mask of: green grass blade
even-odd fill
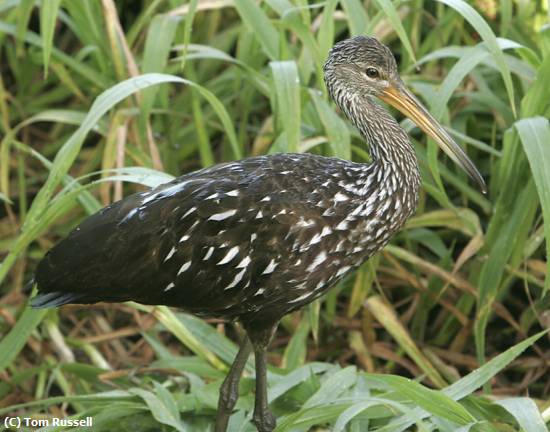
[[[198,0],[191,0],[189,4],[189,10],[185,16],[183,36],[183,55],[185,59],[186,51],[191,41],[191,37],[192,27],[196,12],[197,8]],[[184,68],[185,64],[183,59],[182,65],[182,69]]]
[[[348,20],[351,36],[364,35],[368,27],[369,23],[368,17],[363,4],[358,0],[342,0],[341,3],[346,14]]]
[[[109,84],[109,80],[103,75],[89,66],[58,49],[52,47],[51,56],[61,62],[80,75],[88,79],[95,86],[99,86],[102,88],[106,88]],[[25,42],[26,42],[43,50],[43,43],[41,39],[37,34],[27,30],[25,34]],[[0,32],[12,35],[16,35],[16,29],[13,25],[0,21]]]
[[[7,335],[0,341],[0,372],[3,372],[4,370],[17,356],[26,343],[31,334],[36,328],[42,320],[48,311],[47,309],[33,309],[26,307],[23,313]]]
[[[250,30],[254,32],[268,57],[272,60],[276,60],[278,58],[279,46],[279,33],[273,25],[265,13],[255,1],[251,0],[235,0],[235,6],[244,23]]]
[[[507,213],[507,218],[500,228],[496,241],[489,253],[489,257],[482,267],[478,282],[479,292],[477,318],[474,330],[477,356],[480,364],[484,363],[485,357],[485,332],[492,309],[492,305],[497,297],[506,265],[511,258],[514,251],[509,245],[514,244],[522,250],[532,223],[537,205],[535,188],[530,180],[527,185],[521,189],[511,213]]]
[[[151,413],[158,422],[172,427],[181,432],[187,432],[187,430],[181,422],[179,418],[179,413],[176,409],[177,417],[169,405],[166,405],[163,400],[153,393],[149,391],[138,388],[133,388],[128,392],[143,399],[149,408]]]
[[[306,316],[300,322],[295,330],[291,339],[285,350],[282,363],[282,367],[289,370],[293,370],[304,364],[307,352],[307,339],[310,329],[310,323]]]
[[[513,346],[495,357],[482,366],[445,389],[442,391],[455,400],[459,400],[473,392],[482,386],[503,369],[525,350],[549,331],[545,330],[534,335]]]
[[[150,312],[175,336],[186,346],[200,357],[208,361],[213,366],[221,370],[225,369],[225,366],[216,355],[209,350],[193,333],[184,322],[181,321],[170,309],[165,306],[150,307],[138,304],[134,304],[134,307],[139,310]]]
[[[519,120],[515,125],[529,162],[541,204],[544,222],[546,243],[546,256],[550,258],[550,145],[550,125],[548,119],[541,117],[537,117]],[[547,259],[547,273],[545,281],[545,293],[550,287],[550,259]]]
[[[57,154],[53,162],[53,166],[46,182],[36,197],[29,211],[27,221],[29,223],[35,223],[39,216],[46,207],[49,201],[61,179],[68,171],[78,154],[82,144],[87,134],[94,128],[97,123],[112,107],[132,94],[148,87],[162,83],[173,82],[186,83],[183,79],[172,75],[152,74],[148,74],[126,80],[110,88],[97,97],[81,125],[70,137]]]
[[[19,55],[23,53],[23,44],[25,33],[27,29],[31,14],[33,8],[35,4],[35,0],[21,0],[17,10],[18,15],[17,24],[16,34],[17,44],[17,51]]]
[[[317,35],[317,39],[320,51],[323,56],[326,56],[334,42],[334,21],[333,17],[338,1],[336,0],[326,0],[324,6],[321,23]]]
[[[392,336],[402,348],[427,375],[434,384],[440,387],[444,387],[446,383],[437,370],[419,349],[412,339],[408,332],[390,307],[378,296],[370,296],[366,302],[366,306],[369,310],[383,326]]]
[[[466,19],[479,34],[486,44],[489,50],[492,54],[500,70],[507,92],[510,105],[515,117],[516,111],[514,93],[514,88],[509,68],[505,60],[504,55],[498,43],[495,35],[489,25],[477,11],[471,6],[462,0],[437,0],[445,4],[454,9]]]
[[[43,49],[42,51],[44,71],[44,75],[47,76],[49,63],[52,50],[53,40],[58,13],[61,0],[43,0],[40,9],[40,29],[42,40]]]
[[[344,121],[340,118],[326,101],[322,99],[322,98],[318,92],[314,90],[310,90],[310,95],[313,101],[318,114],[327,135],[328,141],[333,155],[337,157],[349,160],[351,157],[351,139],[349,130]]]
[[[417,382],[406,378],[394,375],[370,375],[369,373],[368,378],[383,383],[393,390],[406,397],[431,414],[443,418],[460,425],[465,425],[476,420],[462,405],[461,405],[448,396],[443,392],[430,389],[423,386]]]
[[[349,422],[353,420],[355,417],[368,408],[378,404],[382,402],[374,400],[356,403],[344,411],[338,418],[334,425],[333,432],[340,432],[344,431]]]
[[[468,55],[461,58],[458,61],[449,72],[440,86],[437,92],[437,96],[434,100],[434,104],[432,108],[432,113],[437,119],[441,120],[443,114],[447,104],[454,92],[466,76],[480,63],[490,55],[483,47],[478,45],[475,49],[471,50]]]
[[[268,398],[270,402],[276,399],[290,390],[298,386],[303,382],[308,380],[312,375],[325,372],[335,367],[334,366],[326,363],[310,363],[294,370],[286,375],[279,378],[275,384],[270,385],[268,392]]]
[[[389,0],[375,0],[379,7],[383,10],[391,25],[397,34],[403,45],[408,54],[414,63],[416,59],[410,40],[404,27],[403,26],[402,21],[393,3]]]
[[[539,339],[549,332],[545,330],[530,337],[501,353],[477,369],[441,391],[454,400],[459,400],[469,395],[484,385],[509,364],[525,350]],[[379,429],[379,432],[396,432],[405,430],[415,422],[418,417],[424,418],[430,415],[421,408],[413,409],[412,415],[404,415],[393,420],[383,427]]]
[[[503,399],[495,401],[495,403],[503,407],[514,416],[523,430],[530,432],[547,432],[548,429],[535,402],[531,399],[524,397],[518,397],[514,398]]]
[[[340,370],[339,370],[333,374],[321,384],[321,387],[303,404],[302,411],[312,407],[320,405],[322,406],[328,404],[355,384],[357,380],[357,369],[353,366],[349,366]]]
[[[0,266],[0,282],[3,280],[16,259],[18,251],[22,250],[33,238],[29,236],[29,231],[40,231],[37,226],[41,224],[40,217],[46,209],[55,190],[67,173],[79,153],[83,142],[88,133],[94,128],[103,115],[119,102],[135,92],[153,85],[169,82],[187,83],[183,79],[172,75],[148,74],[124,81],[105,91],[96,99],[81,125],[64,144],[55,157],[47,180],[36,196],[28,212],[23,229],[23,234],[17,238],[12,249]]]
[[[156,15],[153,19],[149,28],[145,45],[142,68],[143,73],[163,72],[167,63],[171,48],[179,21],[176,17],[172,17],[168,15]],[[144,92],[142,104],[142,116],[147,116],[153,104],[158,88],[150,88]]]
[[[298,152],[300,137],[301,115],[300,90],[300,85],[297,67],[295,61],[278,61],[269,63],[273,75],[274,93],[272,102],[276,120],[277,131],[283,136],[286,143],[282,148],[276,149],[287,152]]]

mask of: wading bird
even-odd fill
[[[373,100],[378,98],[406,114],[485,190],[484,181],[472,162],[442,127],[406,88],[399,76],[395,60],[389,49],[373,37],[355,37],[335,44],[324,66],[324,78],[330,95],[370,145],[371,163],[360,163],[308,154],[277,154],[221,164],[184,175],[150,191],[134,194],[105,208],[87,219],[51,250],[39,264],[35,278],[40,294],[33,300],[33,307],[51,307],[70,303],[121,302],[130,300],[146,304],[174,306],[200,316],[221,318],[241,323],[247,333],[221,389],[215,431],[224,432],[238,396],[238,382],[249,354],[254,350],[256,367],[256,394],[253,421],[260,432],[273,431],[276,421],[268,407],[266,376],[266,349],[282,316],[313,301],[384,246],[415,210],[419,196],[420,174],[414,151],[406,133],[386,110]]]

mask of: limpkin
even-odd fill
[[[38,266],[35,278],[40,294],[33,300],[33,307],[51,307],[70,303],[121,302],[130,300],[146,304],[174,306],[203,317],[214,317],[240,322],[247,334],[221,388],[215,431],[224,432],[238,396],[238,383],[249,354],[254,350],[256,367],[256,395],[253,421],[260,432],[272,431],[276,420],[268,409],[266,374],[266,349],[282,316],[311,302],[381,249],[416,209],[421,178],[414,151],[406,133],[389,113],[374,101],[375,96],[404,113],[432,138],[485,190],[484,181],[471,161],[445,130],[406,88],[398,74],[396,63],[390,50],[373,37],[355,37],[338,43],[332,48],[324,67],[324,78],[331,97],[369,143],[371,163],[358,163],[310,154],[277,154],[221,164],[187,174],[149,191],[130,195],[86,219],[63,240],[47,253]]]

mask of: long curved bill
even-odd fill
[[[487,191],[485,182],[478,170],[462,149],[450,136],[441,125],[422,105],[411,92],[399,83],[397,86],[390,86],[385,89],[379,97],[382,100],[397,109],[412,120],[422,130],[429,136],[434,139],[437,143],[451,159],[461,167],[471,178],[477,182],[484,194]]]

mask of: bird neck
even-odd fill
[[[357,128],[368,143],[370,148],[371,162],[372,169],[395,175],[400,182],[402,187],[409,189],[410,193],[417,195],[420,183],[420,174],[416,155],[407,134],[387,110],[372,100],[370,96],[358,95],[353,98],[340,101],[336,100],[341,109]]]

